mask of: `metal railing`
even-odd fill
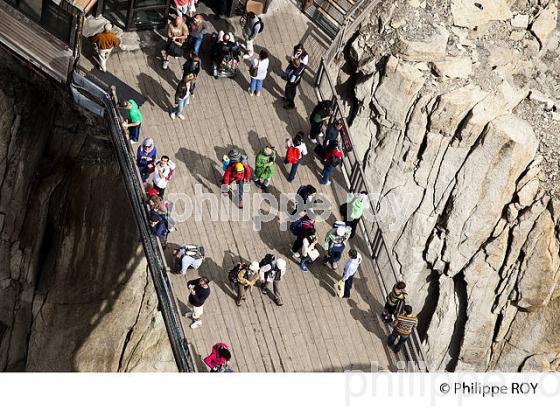
[[[315,81],[315,89],[319,101],[328,100],[332,101],[333,114],[330,121],[342,120],[344,124],[343,129],[343,140],[349,141],[342,146],[345,153],[342,164],[342,169],[349,193],[354,193],[364,191],[369,192],[367,180],[364,175],[363,165],[353,148],[353,138],[333,82],[328,68],[338,69],[335,64],[342,52],[345,43],[371,11],[379,1],[372,1],[363,8],[360,1],[352,10],[353,13],[360,11],[361,15],[353,15],[353,18],[345,23],[321,61]],[[385,299],[391,290],[394,284],[403,279],[394,265],[392,256],[385,242],[382,230],[377,221],[365,222],[362,217],[360,224],[366,242],[369,248],[380,287]],[[405,344],[405,354],[410,366],[407,370],[424,372],[428,371],[427,364],[416,328]],[[376,209],[368,196],[370,209],[376,214]]]
[[[152,233],[148,220],[148,212],[147,199],[142,180],[135,162],[135,154],[128,140],[127,134],[122,125],[122,118],[118,110],[118,101],[114,86],[109,93],[74,71],[70,85],[71,94],[79,105],[97,114],[103,114],[107,121],[120,168],[141,239],[158,298],[159,303],[158,307],[163,317],[178,370],[182,372],[197,372],[194,360],[183,330],[180,312],[169,280],[168,271],[163,250],[159,241]]]

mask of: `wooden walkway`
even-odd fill
[[[354,369],[369,370],[372,361],[381,369],[393,369],[394,354],[385,347],[385,331],[376,314],[382,307],[382,299],[364,243],[354,243],[365,258],[355,280],[351,300],[334,297],[333,284],[340,279],[341,267],[337,273],[317,263],[305,275],[291,257],[290,247],[294,238],[289,231],[280,231],[278,219],[265,223],[260,233],[254,230],[252,222],[212,221],[208,219],[208,206],[205,202],[203,222],[191,220],[179,224],[169,238],[170,244],[194,243],[205,246],[208,255],[198,273],[211,278],[211,295],[204,308],[203,325],[195,331],[189,328],[190,320],[184,320],[185,333],[194,350],[199,369],[206,371],[199,358],[209,353],[212,345],[219,341],[227,342],[233,349],[232,367],[239,372],[341,371]],[[115,53],[107,65],[112,74],[102,74],[93,69],[90,75],[117,86],[120,98],[134,98],[140,104],[144,119],[140,138],[154,137],[159,155],[168,154],[177,165],[176,176],[165,194],[181,192],[194,196],[197,183],[205,191],[220,196],[221,157],[233,145],[248,154],[250,163],[254,164],[255,153],[267,142],[274,144],[282,157],[286,139],[300,130],[309,131],[307,117],[316,102],[312,81],[318,61],[325,49],[326,38],[291,2],[284,0],[264,17],[265,30],[256,41],[257,51],[263,46],[271,52],[271,71],[265,82],[265,91],[261,97],[252,97],[247,93],[248,70],[244,63],[237,79],[213,79],[206,71],[199,76],[195,97],[185,111],[186,120],[171,120],[168,114],[179,78],[182,61],[171,61],[169,71],[161,70],[160,49]],[[283,307],[277,307],[270,298],[255,288],[240,308],[235,305],[234,294],[227,281],[227,273],[238,260],[259,260],[270,251],[288,260],[288,271],[282,283]],[[285,169],[280,159],[273,183],[275,194],[295,192],[301,184],[311,183],[336,203],[345,197],[341,174],[336,175],[335,183],[326,188],[319,184],[320,165],[311,152],[293,184],[287,182]],[[285,111],[280,100],[284,84],[280,76],[293,46],[302,41],[310,53],[310,68],[299,90],[296,110]],[[170,274],[180,308],[186,312],[187,291],[184,278]],[[321,242],[329,226],[339,216],[334,216],[317,227]],[[238,36],[241,32],[237,18],[229,22]],[[220,29],[225,23],[210,19]],[[251,183],[251,193],[261,191]],[[197,274],[189,272],[188,280]],[[246,193],[245,204],[250,202]]]

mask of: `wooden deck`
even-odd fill
[[[371,362],[376,362],[381,369],[394,369],[394,354],[385,347],[385,329],[376,316],[382,306],[382,298],[363,242],[354,243],[365,258],[355,282],[351,300],[334,297],[332,286],[341,276],[318,263],[304,274],[290,257],[290,247],[294,238],[289,232],[280,230],[278,220],[266,223],[260,232],[254,231],[252,222],[190,221],[181,224],[169,237],[170,244],[194,243],[204,245],[208,255],[198,273],[210,277],[212,293],[204,308],[203,325],[195,331],[189,328],[190,320],[184,320],[185,334],[192,345],[201,372],[206,370],[198,359],[208,353],[215,342],[224,341],[233,348],[232,367],[239,372],[341,371],[354,369],[369,370]],[[186,120],[170,120],[169,113],[182,62],[172,60],[168,71],[161,70],[160,49],[115,53],[107,65],[112,74],[103,74],[93,69],[89,74],[103,82],[116,84],[121,98],[136,98],[144,117],[140,138],[154,137],[159,155],[168,154],[177,165],[176,176],[166,193],[181,192],[194,196],[196,183],[205,191],[220,195],[221,157],[233,145],[247,153],[252,165],[256,153],[266,141],[274,144],[283,156],[285,140],[300,130],[308,131],[308,115],[317,100],[311,83],[318,61],[325,49],[325,36],[289,1],[276,0],[273,9],[264,18],[265,30],[256,42],[257,50],[265,46],[271,53],[271,73],[265,81],[265,91],[262,97],[252,97],[247,93],[248,71],[244,63],[238,79],[213,79],[206,71],[199,76],[195,97],[185,111]],[[288,271],[282,283],[284,306],[278,307],[255,287],[240,308],[235,305],[234,293],[227,283],[227,271],[239,260],[259,260],[270,251],[288,260]],[[285,111],[280,100],[284,84],[280,76],[293,46],[302,41],[310,53],[310,68],[299,90],[296,110]],[[341,174],[329,188],[319,185],[320,166],[311,152],[294,182],[288,183],[281,159],[273,183],[275,194],[293,192],[302,184],[311,183],[335,202],[345,197]],[[174,288],[180,308],[185,312],[187,293],[184,278],[171,274]],[[330,225],[325,222],[317,226],[321,241]],[[229,21],[239,36],[238,19]],[[209,19],[221,29],[225,23]],[[261,192],[252,183],[250,192]],[[188,280],[197,274],[189,273]],[[204,215],[209,215],[206,205]]]
[[[0,44],[21,58],[60,83],[66,83],[72,58],[72,50],[64,43],[30,20],[21,13],[3,1],[0,1]]]

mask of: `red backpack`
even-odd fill
[[[299,149],[293,146],[289,146],[287,150],[286,157],[286,161],[289,163],[293,164],[297,163],[300,159],[301,157],[301,153]]]

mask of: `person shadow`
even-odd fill
[[[216,263],[212,258],[206,257],[200,269],[204,276],[208,277],[212,282],[220,288],[225,295],[235,299],[236,295],[234,288],[233,290],[229,284],[228,275],[229,269],[223,268],[229,266],[225,261],[225,256],[221,266]]]
[[[176,158],[185,164],[197,182],[204,186],[208,192],[212,191],[211,185],[220,185],[222,179],[221,170],[216,167],[211,159],[195,151],[182,147],[174,154]]]
[[[140,73],[137,78],[141,93],[146,96],[148,101],[154,105],[156,105],[160,108],[165,111],[169,111],[172,107],[172,103],[169,92],[164,89],[159,82],[151,77],[144,73]]]

